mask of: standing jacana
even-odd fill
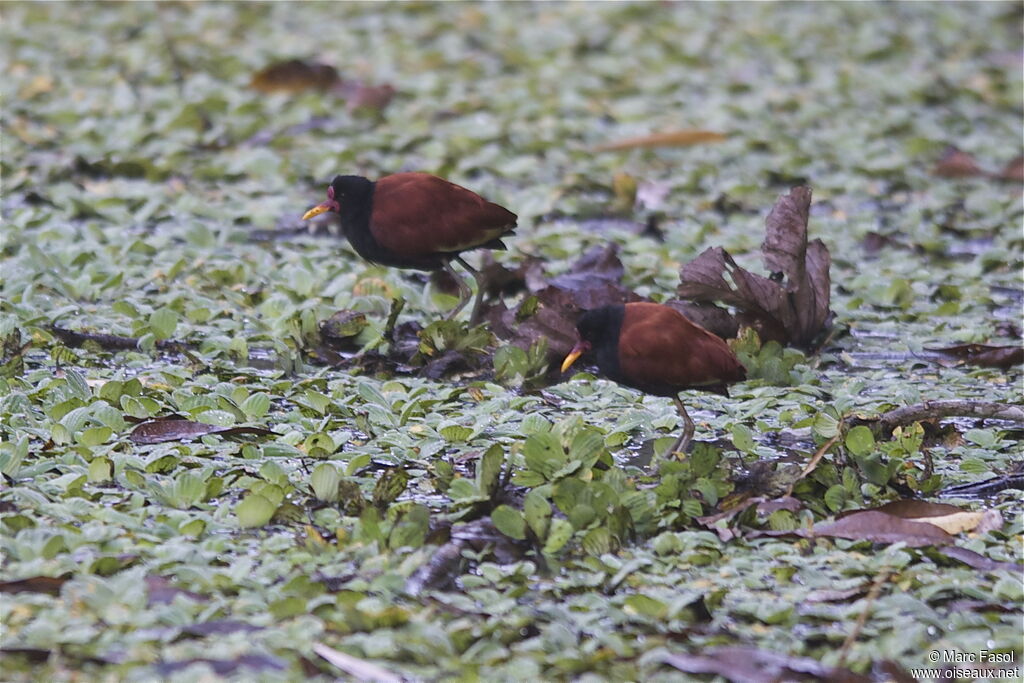
[[[477,293],[470,320],[477,321],[483,288],[479,273],[460,256],[461,252],[479,248],[506,249],[500,238],[511,233],[516,226],[517,216],[503,207],[488,201],[470,190],[429,174],[409,172],[385,176],[375,182],[361,176],[341,175],[335,177],[327,191],[327,200],[303,214],[303,221],[331,210],[340,215],[343,232],[356,252],[368,261],[392,267],[430,271],[443,269],[454,277],[461,293],[461,302],[446,317],[451,320],[462,310],[472,295],[470,287],[452,268],[451,261],[458,261],[477,281]]]
[[[659,304],[639,302],[608,306],[586,311],[577,323],[578,341],[562,363],[561,369],[564,373],[582,354],[589,353],[603,375],[616,382],[652,395],[672,397],[684,424],[683,432],[668,453],[685,451],[692,439],[695,426],[679,397],[681,390],[697,389],[728,396],[727,385],[746,378],[746,371],[726,343],[720,338],[689,320],[673,308]]]

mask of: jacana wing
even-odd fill
[[[724,392],[725,385],[745,379],[746,371],[726,343],[718,337],[690,321],[677,311],[662,305],[646,303],[626,304],[619,340],[619,355],[620,373],[634,386],[649,393],[670,395],[687,388]]]
[[[516,215],[499,205],[489,202],[470,190],[437,177],[423,173],[399,173],[379,179],[375,187],[370,229],[375,240],[381,245],[399,255],[416,257],[436,253],[457,252],[485,245],[513,229],[517,219]]]

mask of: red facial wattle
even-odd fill
[[[340,204],[335,198],[334,188],[329,185],[327,192],[328,199],[320,204],[312,208],[302,216],[302,220],[307,220],[323,213],[330,211],[340,213]]]

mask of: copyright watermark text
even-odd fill
[[[910,673],[914,678],[927,679],[979,678],[1012,680],[1021,678],[1022,671],[1016,660],[1015,652],[984,650],[973,652],[964,652],[953,649],[937,649],[926,652],[926,660],[939,668],[911,668]]]

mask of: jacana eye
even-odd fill
[[[327,192],[328,199],[329,199],[333,200],[335,195],[334,188],[331,186],[329,186]]]

